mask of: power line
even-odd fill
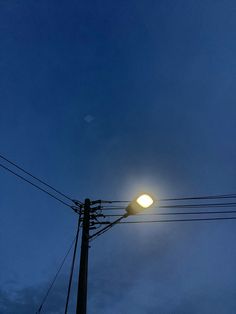
[[[99,236],[106,232],[116,224],[120,222],[123,218],[126,218],[126,215],[123,215],[121,216],[116,220],[110,223],[108,223],[110,224],[99,231],[90,236],[89,240],[92,241],[94,240]]]
[[[39,314],[41,311],[47,299],[50,292],[51,291],[58,276],[67,258],[76,240],[76,237],[75,237],[72,242],[62,261],[52,281],[42,301],[36,313],[37,314]]]
[[[124,218],[124,216],[120,216],[117,220],[111,223],[109,222],[101,222],[101,224],[107,224],[107,226],[102,229],[94,234],[90,237],[91,241],[95,240],[98,237],[106,232],[112,227],[116,224],[132,224],[151,223],[159,223],[178,222],[189,222],[210,221],[229,220],[236,220],[236,216],[234,217],[224,217],[204,218],[196,218],[178,219],[158,220],[138,221],[131,221],[121,222],[120,220]]]
[[[229,202],[225,203],[207,203],[201,204],[203,203],[197,204],[188,204],[168,205],[164,205],[158,207],[160,208],[194,208],[205,207],[203,208],[212,207],[229,207],[236,206],[236,203],[234,202]]]
[[[91,236],[90,241],[90,242],[93,241],[98,237],[106,232],[112,228],[112,225],[108,225],[108,226],[104,228],[97,233]]]
[[[162,220],[158,220],[140,221],[136,221],[120,222],[117,224],[130,224],[147,223],[160,223],[177,222],[186,222],[203,221],[210,221],[227,220],[236,220],[236,216],[234,217],[222,217],[206,218],[202,218],[184,219],[174,219]]]
[[[20,175],[15,172],[7,167],[0,163],[0,167],[1,167],[14,175],[26,182],[43,192],[55,199],[62,203],[63,204],[71,208],[71,205],[70,205],[57,197],[44,189],[40,187],[34,183]]]
[[[235,194],[231,193],[233,194],[219,194],[215,195],[197,196],[186,197],[166,198],[162,198],[157,201],[163,202],[161,201],[174,201],[191,200],[199,200],[216,199],[234,198],[236,198],[236,194],[234,193]],[[131,201],[132,200],[128,201],[113,200],[109,201],[102,201],[105,203],[110,203],[108,204],[117,203],[130,203]]]
[[[168,212],[150,213],[141,213],[136,216],[152,216],[159,215],[157,216],[168,215],[194,215],[217,214],[229,214],[236,213],[236,210],[232,210],[228,211],[202,211],[184,212],[177,212],[171,213],[173,212]],[[105,215],[105,217],[119,217],[122,215],[116,214],[107,214],[109,215]]]
[[[27,171],[18,165],[14,162],[12,161],[0,154],[0,158],[6,161],[15,167],[31,177],[41,183],[48,187],[57,193],[69,200],[73,202],[73,199],[65,194],[56,189],[52,186],[47,183],[41,179],[38,178],[31,173]]]
[[[73,255],[71,268],[69,282],[68,286],[66,302],[65,309],[65,314],[67,314],[68,306],[69,304],[70,294],[72,282],[74,270],[75,261],[77,249],[77,247],[79,235],[81,220],[81,215],[82,211],[80,210],[79,216],[78,223],[77,231],[75,240],[74,251]]]
[[[221,208],[228,207],[232,207],[236,206],[236,202],[228,202],[226,203],[208,203],[190,204],[186,204],[168,205],[161,205],[153,209],[162,209],[179,208],[204,208],[219,207],[223,207]],[[125,210],[125,207],[124,207],[109,206],[101,208],[104,210]],[[149,210],[148,208],[147,210]]]
[[[165,198],[159,200],[161,201],[174,201],[191,200],[196,200],[213,199],[219,199],[232,198],[236,198],[236,194],[219,194],[217,195],[198,196],[185,197],[177,198]]]

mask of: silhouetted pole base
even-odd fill
[[[76,314],[86,314],[87,312],[87,289],[88,267],[88,260],[89,238],[90,216],[90,205],[91,203],[89,199],[86,199],[84,205],[83,226],[82,240],[81,247],[80,263],[79,276],[78,286],[77,303]]]

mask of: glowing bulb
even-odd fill
[[[144,195],[139,196],[136,201],[141,207],[146,208],[150,207],[154,202],[152,198],[148,195],[146,194],[142,194]]]

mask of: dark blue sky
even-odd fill
[[[75,198],[130,199],[141,190],[152,191],[157,197],[201,194],[235,193],[236,181],[236,97],[235,84],[236,78],[235,1],[180,1],[139,1],[32,1],[2,0],[0,4],[0,128],[1,152],[33,173]],[[211,223],[131,225],[118,226],[95,242],[90,251],[89,314],[157,314],[219,314],[236,312],[235,242],[236,238],[235,222]],[[76,217],[71,210],[1,170],[0,177],[0,203],[1,209],[0,232],[1,265],[0,282],[0,313],[13,314],[27,314],[35,311],[75,233]],[[63,309],[69,266],[67,262],[45,307],[45,313],[63,313]]]

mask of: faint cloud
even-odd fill
[[[15,313],[20,314],[31,314],[36,312],[44,297],[50,283],[49,281],[45,283],[25,288],[7,290],[0,287],[0,314],[11,314]],[[64,309],[66,296],[67,286],[67,280],[65,277],[61,277],[56,283],[48,298],[45,303],[43,307],[42,313],[53,314],[64,314]],[[71,309],[74,308],[75,300],[74,295],[71,298]]]
[[[85,116],[84,119],[85,122],[90,123],[95,120],[95,117],[89,114]]]

